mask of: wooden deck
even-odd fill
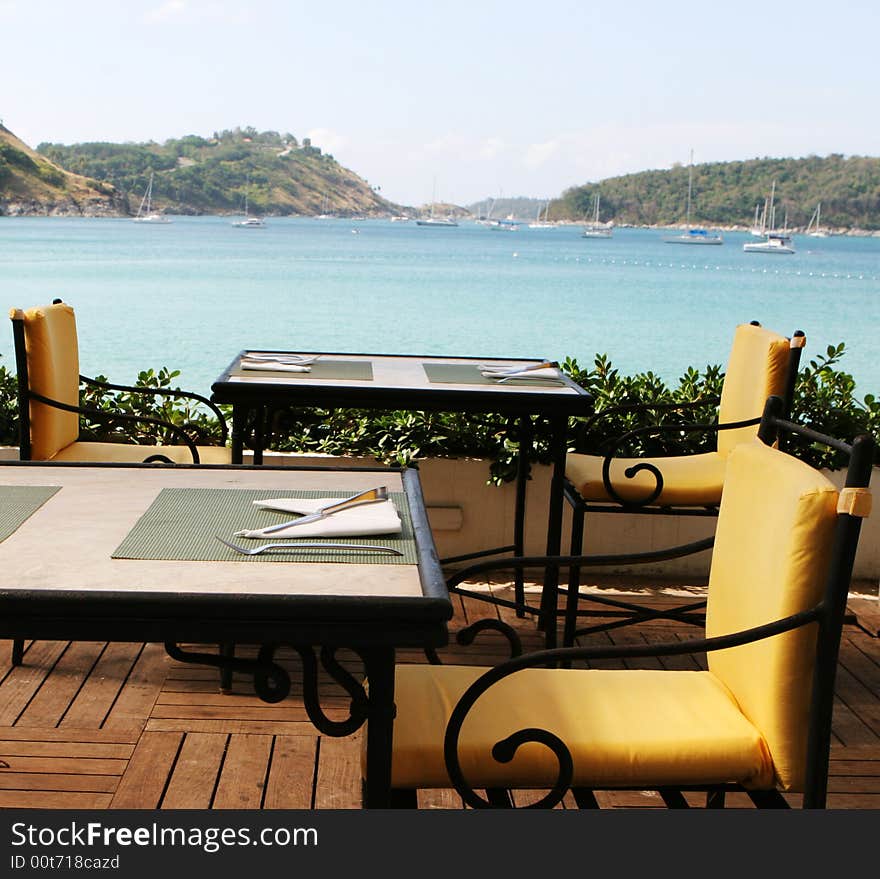
[[[360,809],[359,734],[344,738],[321,736],[306,718],[295,674],[293,695],[278,705],[260,702],[246,678],[235,678],[232,694],[219,693],[217,670],[172,661],[158,644],[40,641],[28,643],[23,666],[11,668],[11,642],[0,641],[0,757],[9,767],[0,769],[0,808],[85,809]],[[880,610],[876,596],[853,596],[842,643],[834,722],[829,807],[839,809],[880,809]],[[469,648],[450,646],[442,651],[443,660],[487,665],[505,656],[501,636],[490,632]],[[693,637],[694,628],[657,622],[593,637],[606,642]],[[597,794],[602,807],[661,807],[664,803],[653,793]],[[347,716],[345,695],[328,679],[323,682],[322,702],[331,718]],[[452,631],[487,614],[487,603],[459,599]],[[419,808],[461,808],[461,801],[453,791],[420,792]],[[517,625],[527,650],[541,647],[542,639],[532,622],[504,613],[504,619]],[[659,603],[680,603],[680,599],[664,593],[651,599]],[[675,667],[697,667],[696,660],[678,658]],[[421,662],[425,658],[415,653],[402,656],[400,661]],[[477,588],[508,590],[506,584],[477,584]],[[746,797],[728,799],[730,805],[750,806]],[[292,653],[281,658],[293,670],[298,661]],[[562,805],[577,808],[570,798]]]

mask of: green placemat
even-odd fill
[[[402,492],[388,493],[401,517],[402,533],[392,537],[306,538],[331,543],[354,543],[389,546],[404,552],[402,557],[367,552],[312,550],[288,554],[269,553],[253,556],[238,554],[215,539],[217,534],[249,548],[276,541],[232,537],[237,530],[262,528],[294,517],[289,514],[259,509],[253,505],[254,500],[283,497],[296,498],[349,497],[356,491],[311,491],[248,489],[164,488],[113,553],[112,558],[163,560],[273,562],[342,562],[362,564],[417,564],[417,559],[413,528],[405,496]]]
[[[468,384],[494,386],[499,386],[497,380],[483,376],[477,365],[466,364],[428,363],[422,365],[430,383]],[[565,383],[559,380],[549,379],[512,379],[504,382],[501,387],[509,386],[532,387],[557,387]]]
[[[372,365],[371,361],[329,360],[322,359],[310,365],[310,372],[291,372],[234,368],[230,375],[241,377],[251,377],[265,379],[291,379],[295,380],[300,379],[309,380],[324,379],[354,381],[373,381]]]
[[[61,486],[32,486],[17,485],[13,486],[0,486],[0,543],[13,533],[38,509],[59,490]]]

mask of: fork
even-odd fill
[[[368,545],[345,543],[313,542],[286,543],[271,543],[252,548],[240,546],[216,534],[215,538],[228,547],[241,554],[251,556],[274,550],[285,552],[296,552],[302,550],[318,549],[331,550],[348,550],[364,552],[373,552],[400,556],[404,555],[401,551],[387,546]]]
[[[287,529],[287,528],[319,520],[342,510],[359,505],[380,502],[388,499],[388,491],[386,486],[380,486],[325,505],[311,513],[293,520],[280,523],[260,530],[264,535]],[[234,536],[243,536],[244,531],[235,532]]]

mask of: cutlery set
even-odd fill
[[[562,383],[558,376],[558,372],[554,376],[535,374],[539,371],[548,370],[558,370],[558,363],[547,360],[526,366],[504,367],[498,367],[484,364],[479,367],[483,376],[495,380],[500,384],[512,379],[524,379],[544,382],[555,381]]]
[[[303,541],[288,543],[271,543],[249,548],[234,543],[216,534],[216,539],[236,552],[246,555],[255,555],[267,552],[287,553],[320,549],[324,550],[341,551],[372,552],[400,556],[402,552],[391,547],[366,544],[359,544],[328,542]],[[343,510],[362,505],[386,501],[389,496],[387,487],[380,486],[325,505],[307,515],[263,529],[263,534],[267,534],[326,518]],[[239,537],[245,535],[247,531],[237,531],[233,536]]]

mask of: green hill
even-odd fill
[[[243,212],[246,192],[251,213],[271,215],[313,215],[330,212],[342,216],[384,214],[397,209],[374,191],[367,182],[304,139],[301,143],[293,135],[236,128],[206,138],[193,135],[158,143],[86,143],[67,145],[42,143],[37,152],[64,168],[112,184],[127,196],[130,213],[136,212],[152,171],[155,175],[152,195],[154,209],[171,213],[191,214]]]
[[[0,123],[0,215],[32,215],[87,216],[116,215],[126,211],[125,199],[111,184],[92,180],[64,169],[49,159],[35,152]]]
[[[744,161],[695,165],[693,171],[692,222],[696,224],[751,227],[757,204],[762,207],[775,179],[777,224],[781,225],[787,211],[789,228],[805,227],[820,201],[822,225],[838,230],[880,230],[880,158],[833,155],[825,157],[813,156],[801,159],[766,158]],[[653,170],[612,178],[566,190],[550,207],[551,217],[580,221],[592,216],[595,194],[601,192],[601,221],[613,220],[617,225],[677,225],[685,222],[688,184],[688,167],[678,166],[668,170]]]

